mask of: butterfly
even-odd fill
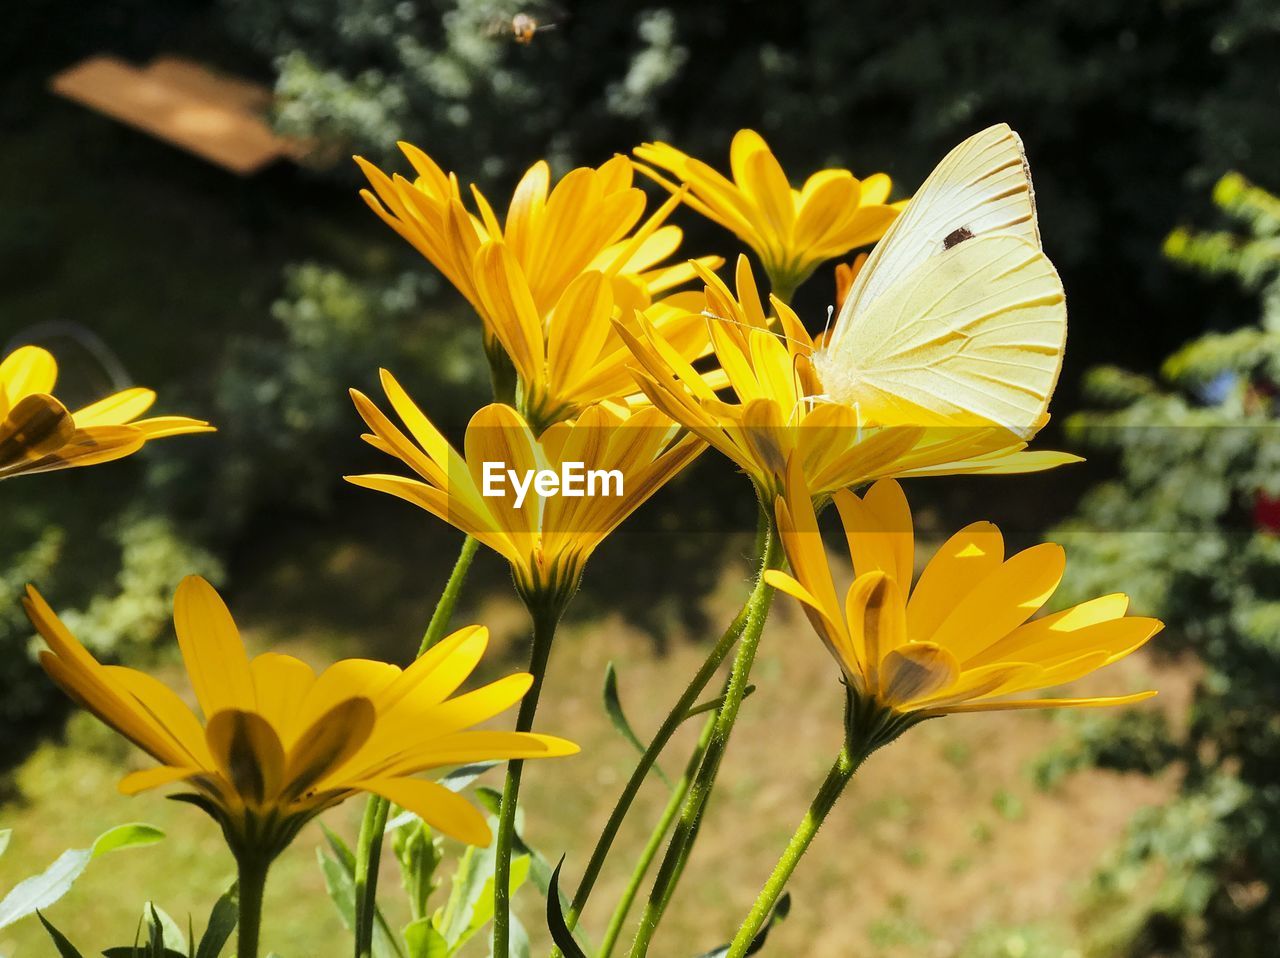
[[[813,368],[823,383],[823,399],[857,407],[862,417],[886,425],[996,424],[1026,439],[1041,426],[1062,365],[1066,332],[1065,296],[1058,273],[1042,251],[1030,173],[1020,138],[1003,123],[967,138],[941,161],[871,253],[856,276],[825,344],[812,355]]]

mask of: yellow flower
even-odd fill
[[[518,184],[502,224],[479,189],[471,188],[478,215],[467,210],[455,174],[446,175],[428,155],[408,144],[400,144],[418,176],[412,182],[398,175],[391,179],[367,161],[356,158],[374,189],[361,191],[369,207],[443,273],[483,319],[488,354],[512,365],[519,379],[519,396],[498,396],[516,403],[539,432],[553,421],[571,418],[582,408],[598,401],[638,398],[625,366],[630,357],[611,326],[615,312],[649,308],[660,295],[693,278],[692,264],[661,265],[677,251],[683,236],[679,228],[661,223],[679,201],[674,198],[642,223],[646,196],[633,183],[633,167],[620,155],[596,168],[575,168],[551,189],[548,164],[536,163]],[[702,324],[689,322],[686,309],[658,309],[650,315],[690,360],[706,353],[708,346]],[[716,256],[697,261],[714,270],[723,262]]]
[[[1133,653],[1163,627],[1157,619],[1126,616],[1128,596],[1110,594],[1035,620],[1031,618],[1055,592],[1065,568],[1065,552],[1053,542],[1033,546],[1006,559],[1000,529],[988,522],[973,523],[952,536],[928,562],[913,590],[914,542],[911,512],[899,484],[890,480],[878,482],[861,498],[846,490],[835,495],[856,576],[843,601],[837,595],[809,494],[797,469],[792,471],[786,495],[775,502],[779,531],[794,577],[775,570],[766,574],[769,583],[799,600],[814,628],[838,662],[856,699],[912,720],[952,713],[1037,708],[1088,707],[1129,704],[1155,695],[1153,691],[1114,697],[1007,699],[1015,694],[1069,683]]]
[[[881,172],[860,180],[846,169],[825,169],[811,175],[800,190],[795,190],[762,136],[751,130],[741,130],[734,137],[730,153],[732,181],[706,164],[665,143],[646,143],[633,151],[642,162],[637,168],[670,190],[679,188],[651,167],[663,169],[691,190],[685,202],[703,215],[730,230],[758,254],[772,284],[773,292],[786,301],[822,262],[879,240],[905,203],[887,204],[892,181]]]
[[[419,772],[484,760],[562,756],[578,751],[574,744],[552,736],[471,729],[521,700],[532,677],[517,673],[462,695],[452,695],[478,664],[488,641],[487,629],[473,625],[453,633],[405,669],[361,658],[339,661],[318,675],[301,660],[271,652],[249,659],[234,622],[216,591],[203,579],[188,576],[177,589],[173,614],[179,645],[204,722],[171,690],[143,671],[101,664],[77,641],[33,587],[23,603],[50,650],[40,653],[44,670],[71,697],[162,764],[126,775],[119,787],[126,794],[184,781],[194,792],[183,796],[218,820],[234,852],[274,858],[310,818],[358,792],[376,793],[411,811],[445,834],[469,843],[487,845],[491,837],[484,816],[466,800],[438,783],[411,777]]]
[[[11,353],[0,364],[0,480],[14,476],[101,463],[127,456],[141,448],[149,440],[180,434],[213,431],[208,422],[182,417],[158,417],[137,419],[153,405],[156,395],[150,389],[128,388],[71,413],[51,394],[57,377],[57,365],[50,352],[35,346],[23,346]]]
[[[353,400],[371,432],[363,437],[374,447],[405,462],[421,479],[389,475],[349,476],[348,482],[403,498],[473,536],[509,560],[518,591],[531,604],[548,602],[561,608],[577,587],[583,566],[592,552],[618,525],[706,448],[698,438],[685,434],[651,406],[623,415],[598,405],[586,408],[574,422],[557,422],[538,437],[515,409],[501,404],[489,404],[472,416],[464,440],[465,457],[454,450],[388,371],[382,371],[382,384],[392,407],[408,431],[408,436],[362,393],[352,389]],[[580,466],[575,487],[588,494],[573,495],[564,480],[573,465]],[[533,484],[538,473],[555,477],[556,491]]]
[[[1024,452],[1026,442],[1001,427],[957,423],[953,426],[885,425],[863,418],[855,407],[826,399],[824,387],[810,360],[816,345],[794,312],[774,296],[770,300],[784,335],[775,334],[745,257],[738,258],[736,298],[715,274],[699,269],[706,284],[706,314],[716,358],[738,402],[724,401],[701,372],[682,359],[653,325],[643,322],[619,329],[638,360],[637,381],[653,404],[733,460],[754,480],[769,502],[782,491],[790,459],[799,458],[808,487],[819,497],[880,478],[963,473],[1017,473],[1038,471],[1079,460],[1076,456],[1054,452]]]

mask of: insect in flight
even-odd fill
[[[562,19],[556,19],[554,12],[547,13],[537,12],[531,9],[527,9],[495,17],[489,28],[489,36],[505,36],[522,45],[529,45],[537,35],[556,28],[562,23]]]

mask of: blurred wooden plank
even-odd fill
[[[296,147],[274,133],[259,113],[270,100],[270,92],[245,81],[227,79],[189,62],[165,57],[143,70],[115,57],[98,55],[55,75],[50,84],[56,93],[148,133],[240,175],[250,174],[283,156],[296,154]]]
[[[153,60],[143,71],[151,78],[196,96],[238,108],[246,113],[262,115],[270,108],[274,93],[267,87],[252,81],[211,70],[195,62],[174,56],[161,56]]]

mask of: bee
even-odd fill
[[[508,36],[520,45],[529,45],[536,35],[556,28],[560,24],[560,20],[547,20],[540,15],[528,10],[521,10],[510,15],[496,18],[489,31],[490,36]]]

